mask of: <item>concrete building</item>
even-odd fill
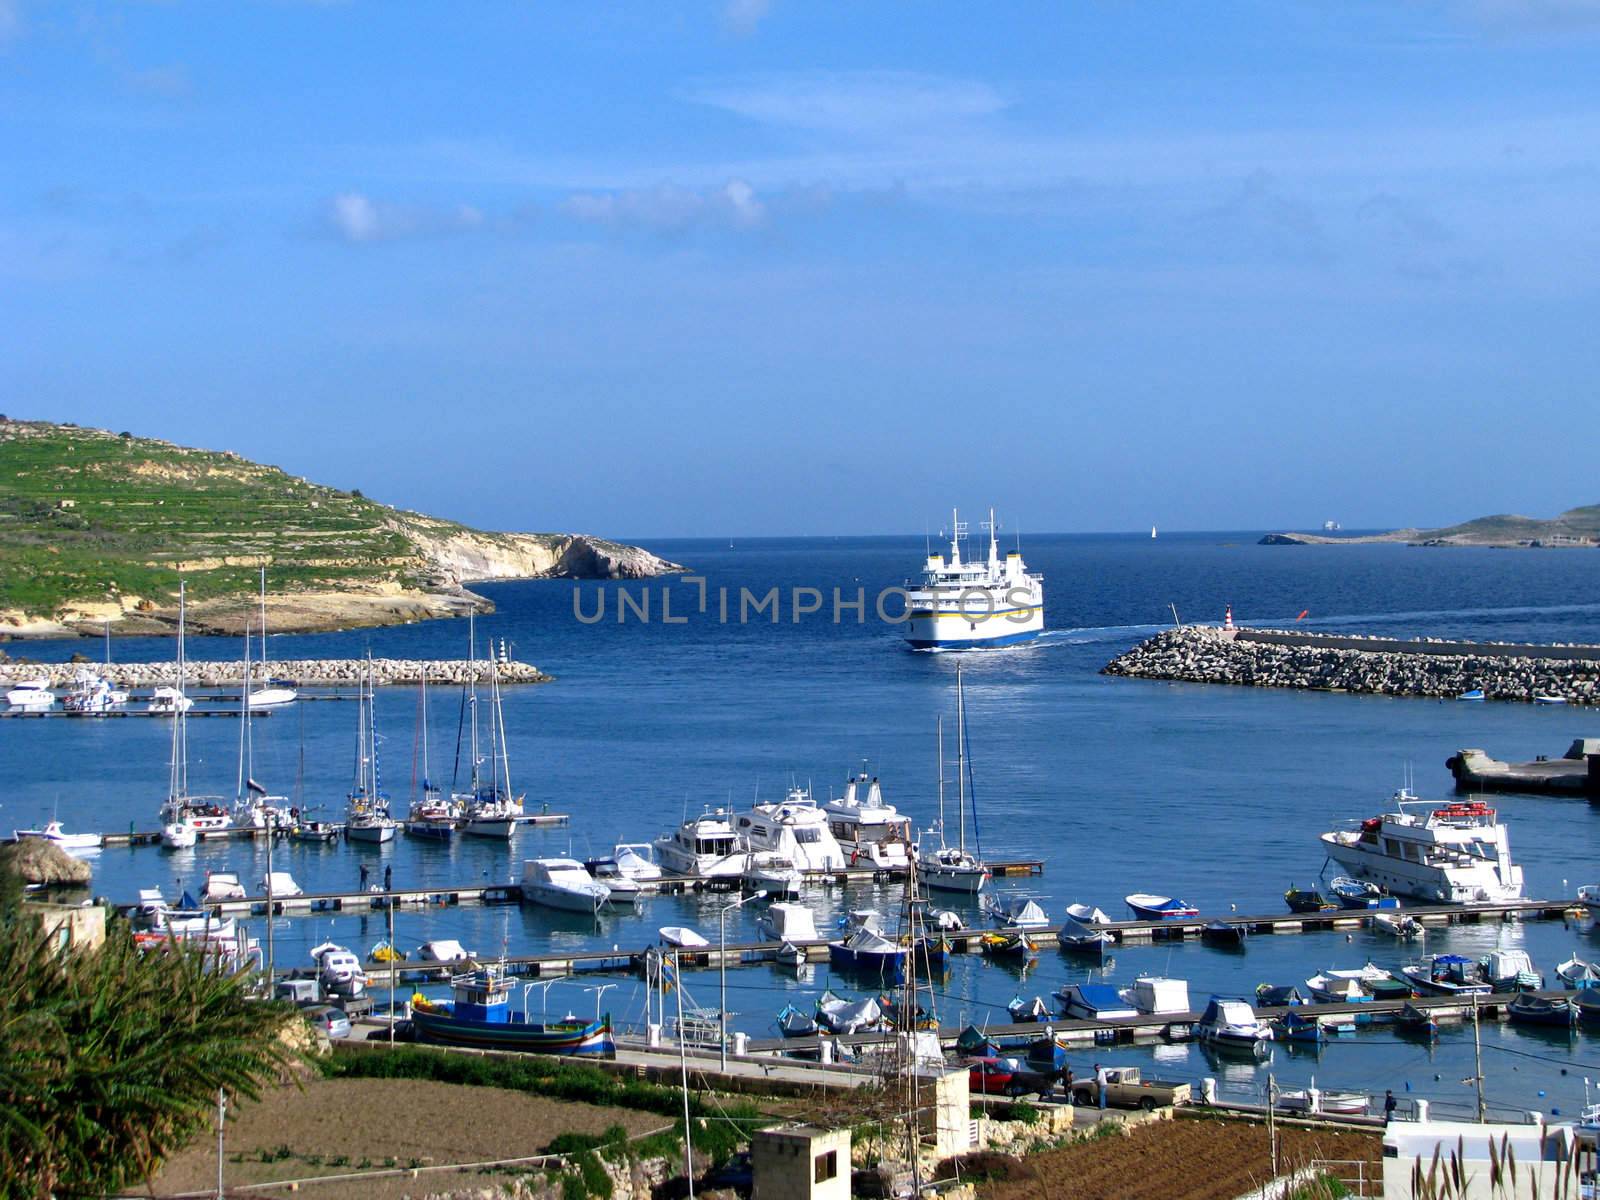
[[[787,1125],[759,1131],[752,1137],[751,1156],[753,1180],[753,1200],[849,1200],[851,1192],[851,1135],[849,1129],[829,1130],[807,1125]]]
[[[106,910],[98,904],[70,905],[29,901],[23,910],[38,919],[41,932],[49,936],[60,951],[94,949],[103,944],[106,936]]]
[[[1533,1200],[1537,1197],[1578,1196],[1580,1179],[1593,1182],[1596,1162],[1594,1145],[1580,1139],[1572,1125],[1498,1124],[1424,1120],[1412,1122],[1393,1121],[1385,1130],[1383,1148],[1383,1179],[1385,1196],[1412,1196],[1415,1172],[1427,1179],[1437,1151],[1441,1176],[1452,1172],[1451,1158],[1459,1156],[1466,1183],[1460,1200]]]

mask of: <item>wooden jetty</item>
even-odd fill
[[[1219,922],[1244,929],[1251,934],[1275,935],[1315,931],[1347,931],[1365,927],[1380,910],[1339,908],[1310,913],[1292,913],[1245,916],[1233,915],[1161,920],[1128,920],[1094,927],[1106,933],[1119,945],[1199,938],[1205,925]],[[1576,901],[1524,900],[1515,901],[1408,907],[1398,910],[1427,926],[1512,920],[1524,917],[1539,919],[1559,919],[1578,907]]]

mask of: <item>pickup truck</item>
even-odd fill
[[[1139,1067],[1101,1067],[1092,1079],[1073,1080],[1071,1091],[1073,1104],[1099,1106],[1101,1089],[1105,1090],[1107,1107],[1151,1109],[1161,1106],[1190,1103],[1192,1090],[1187,1083],[1142,1079]]]

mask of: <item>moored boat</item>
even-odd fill
[[[1056,934],[1058,944],[1063,950],[1073,953],[1102,955],[1115,943],[1112,935],[1104,930],[1083,924],[1069,917],[1063,924]]]
[[[1204,1043],[1256,1047],[1274,1039],[1273,1030],[1267,1022],[1258,1018],[1249,1002],[1242,999],[1217,997],[1213,996],[1201,1018],[1194,1027],[1195,1036]]]
[[[821,940],[816,928],[814,914],[807,906],[797,903],[778,902],[770,905],[757,919],[757,928],[764,937],[772,941],[796,943]]]
[[[708,940],[694,929],[684,926],[667,926],[658,928],[658,933],[664,943],[671,946],[687,949],[702,949],[709,946]]]
[[[1571,999],[1578,1023],[1591,1027],[1600,1026],[1600,989],[1592,988],[1583,988],[1576,991]]]
[[[1568,997],[1560,995],[1544,996],[1531,992],[1519,992],[1506,1006],[1507,1017],[1514,1023],[1548,1027],[1569,1028],[1574,1022],[1574,1008]]]
[[[849,857],[851,865],[893,870],[907,869],[912,863],[912,826],[909,818],[899,813],[894,806],[884,802],[879,780],[862,772],[848,780],[843,797],[829,800],[824,806],[832,834]]]
[[[1503,992],[1518,991],[1534,991],[1542,989],[1544,982],[1543,975],[1536,969],[1529,954],[1524,949],[1496,949],[1479,961],[1484,975],[1495,991]]]
[[[1295,985],[1276,985],[1264,983],[1257,986],[1255,993],[1257,1004],[1263,1007],[1296,1006],[1305,1002]]]
[[[588,1021],[570,1014],[557,1021],[534,1021],[527,1012],[527,991],[522,1012],[511,1011],[510,994],[514,984],[499,965],[488,965],[452,978],[453,1000],[435,1001],[418,994],[412,998],[412,1027],[420,1041],[502,1050],[514,1050],[562,1055],[611,1058],[615,1056],[615,1041],[609,1013]]]
[[[815,1017],[795,1008],[792,1004],[786,1004],[776,1016],[775,1022],[782,1038],[791,1038],[812,1036],[817,1033],[819,1027]]]
[[[1555,968],[1555,973],[1564,988],[1571,990],[1589,988],[1600,986],[1600,968],[1596,964],[1584,961],[1574,955]]]
[[[1511,860],[1507,828],[1498,822],[1495,810],[1480,802],[1444,803],[1421,801],[1404,788],[1396,794],[1392,810],[1362,821],[1357,829],[1328,831],[1319,836],[1329,857],[1349,871],[1356,881],[1380,887],[1397,896],[1407,896],[1434,903],[1502,902],[1523,898],[1523,871]]]
[[[829,943],[830,965],[837,970],[853,970],[883,974],[897,975],[904,970],[905,948],[872,929],[859,927],[843,940]]]
[[[1198,916],[1199,910],[1191,904],[1171,897],[1147,893],[1133,893],[1125,897],[1125,903],[1137,920],[1161,920],[1190,919]]]
[[[1430,1010],[1422,1008],[1408,1001],[1402,1007],[1396,1018],[1396,1025],[1400,1032],[1425,1037],[1437,1036],[1439,1029],[1439,1022]]]
[[[67,853],[75,856],[99,850],[102,845],[101,834],[70,834],[65,832],[61,821],[52,819],[42,830],[14,830],[14,838],[19,841],[26,839],[37,839],[49,841]]]
[[[734,833],[731,814],[725,809],[708,809],[698,816],[684,820],[675,831],[659,836],[653,843],[658,862],[663,870],[679,875],[696,878],[740,876],[746,868],[748,855],[743,840]]]
[[[1047,928],[1050,923],[1049,914],[1035,901],[1025,897],[1016,897],[1000,900],[990,897],[984,908],[994,925],[1001,929],[1019,929],[1039,930]]]
[[[1230,949],[1244,949],[1249,931],[1244,924],[1218,920],[1207,922],[1202,928],[1201,935],[1203,942],[1214,947]]]
[[[883,1013],[878,1001],[870,997],[853,1001],[826,990],[816,1003],[816,1021],[819,1026],[835,1034],[850,1034],[880,1027],[883,1022]]]
[[[1416,962],[1402,967],[1401,974],[1422,993],[1434,995],[1488,995],[1494,990],[1479,963],[1467,957],[1451,954],[1433,954],[1424,956]]]
[[[982,954],[988,957],[1000,959],[1030,959],[1037,956],[1037,948],[1030,934],[1025,930],[1014,930],[985,933],[979,937],[979,949]]]
[[[610,888],[590,876],[581,863],[569,858],[552,857],[525,860],[520,886],[523,899],[546,907],[595,915],[610,899]]]
[[[1122,994],[1117,988],[1109,984],[1085,984],[1070,984],[1056,993],[1055,998],[1062,1002],[1065,1016],[1069,1018],[1088,1020],[1103,1020],[1138,1017],[1138,1011]]]
[[[918,850],[916,868],[919,881],[928,890],[976,895],[988,885],[992,874],[981,858],[981,845],[976,846],[976,852],[969,852],[966,843],[966,819],[970,766],[966,754],[966,731],[963,672],[958,664],[956,672],[957,728],[958,844],[952,847],[945,842],[945,789],[942,714],[937,724],[938,802],[939,817],[937,827],[940,844],[936,850]],[[976,801],[975,794],[972,801],[975,844],[977,839]]]
[[[1328,899],[1315,889],[1302,889],[1292,886],[1283,895],[1290,912],[1305,914],[1333,910],[1339,907],[1338,904]]]
[[[1369,909],[1374,907],[1384,894],[1382,889],[1375,884],[1341,875],[1330,881],[1328,890],[1342,909]]]

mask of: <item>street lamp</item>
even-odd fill
[[[725,1074],[727,1069],[726,990],[726,940],[725,919],[727,914],[753,900],[764,897],[767,893],[763,890],[755,892],[719,909],[719,1039],[720,1071]]]

